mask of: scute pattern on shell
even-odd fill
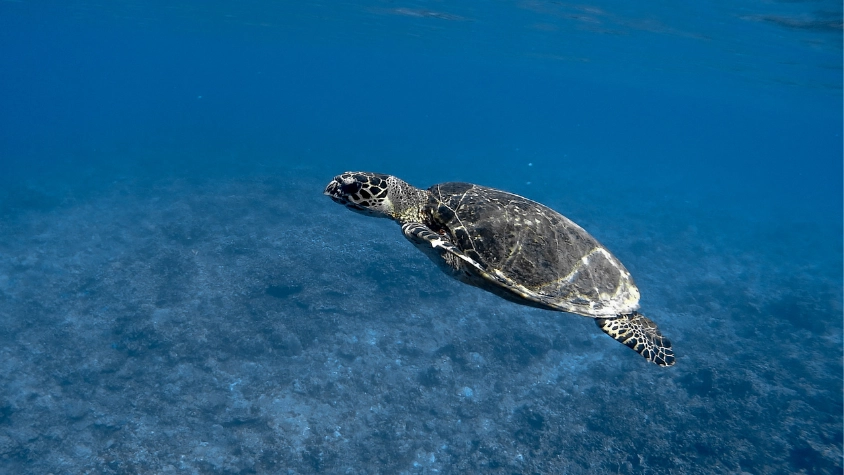
[[[489,282],[490,286],[507,285],[511,291],[535,300],[543,307],[594,317],[616,315],[631,312],[638,308],[639,293],[627,269],[595,239],[579,226],[556,211],[521,196],[494,189],[466,183],[442,183],[429,188],[431,197],[425,208],[426,224],[434,231],[449,236],[452,242],[486,271],[507,284]]]

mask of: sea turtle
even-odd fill
[[[676,362],[670,341],[662,335],[654,322],[637,312],[640,294],[629,272],[618,259],[582,228],[556,211],[523,197],[496,189],[460,182],[437,184],[425,190],[416,188],[394,176],[367,172],[347,172],[335,177],[323,192],[336,202],[362,214],[393,219],[401,225],[404,236],[449,275],[463,282],[480,288],[513,302],[539,308],[573,313],[593,318],[605,333],[639,353],[647,360],[661,366],[671,366]]]

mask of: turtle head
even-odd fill
[[[419,214],[421,206],[427,199],[427,192],[420,190],[393,176],[382,174],[366,172],[346,172],[337,176],[326,186],[324,193],[334,201],[356,212],[370,216],[389,218],[402,221],[415,219]]]

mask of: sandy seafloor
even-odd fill
[[[798,218],[755,219],[690,201],[649,197],[646,208],[588,193],[558,193],[546,203],[575,217],[627,263],[643,292],[643,309],[673,341],[679,361],[670,369],[658,368],[607,337],[587,318],[518,306],[448,279],[402,237],[395,223],[354,215],[320,194],[331,172],[281,167],[222,177],[174,176],[144,180],[118,176],[103,191],[81,195],[51,193],[30,185],[6,189],[0,235],[0,473],[727,473],[841,473],[841,250],[833,245],[838,229]]]

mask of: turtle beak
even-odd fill
[[[323,194],[331,198],[335,202],[342,205],[346,206],[350,205],[348,197],[343,191],[342,187],[342,183],[339,177],[335,177],[326,187]]]
[[[339,184],[337,180],[335,179],[334,179],[327,185],[325,189],[323,194],[328,196],[335,197],[339,194],[338,191]]]

